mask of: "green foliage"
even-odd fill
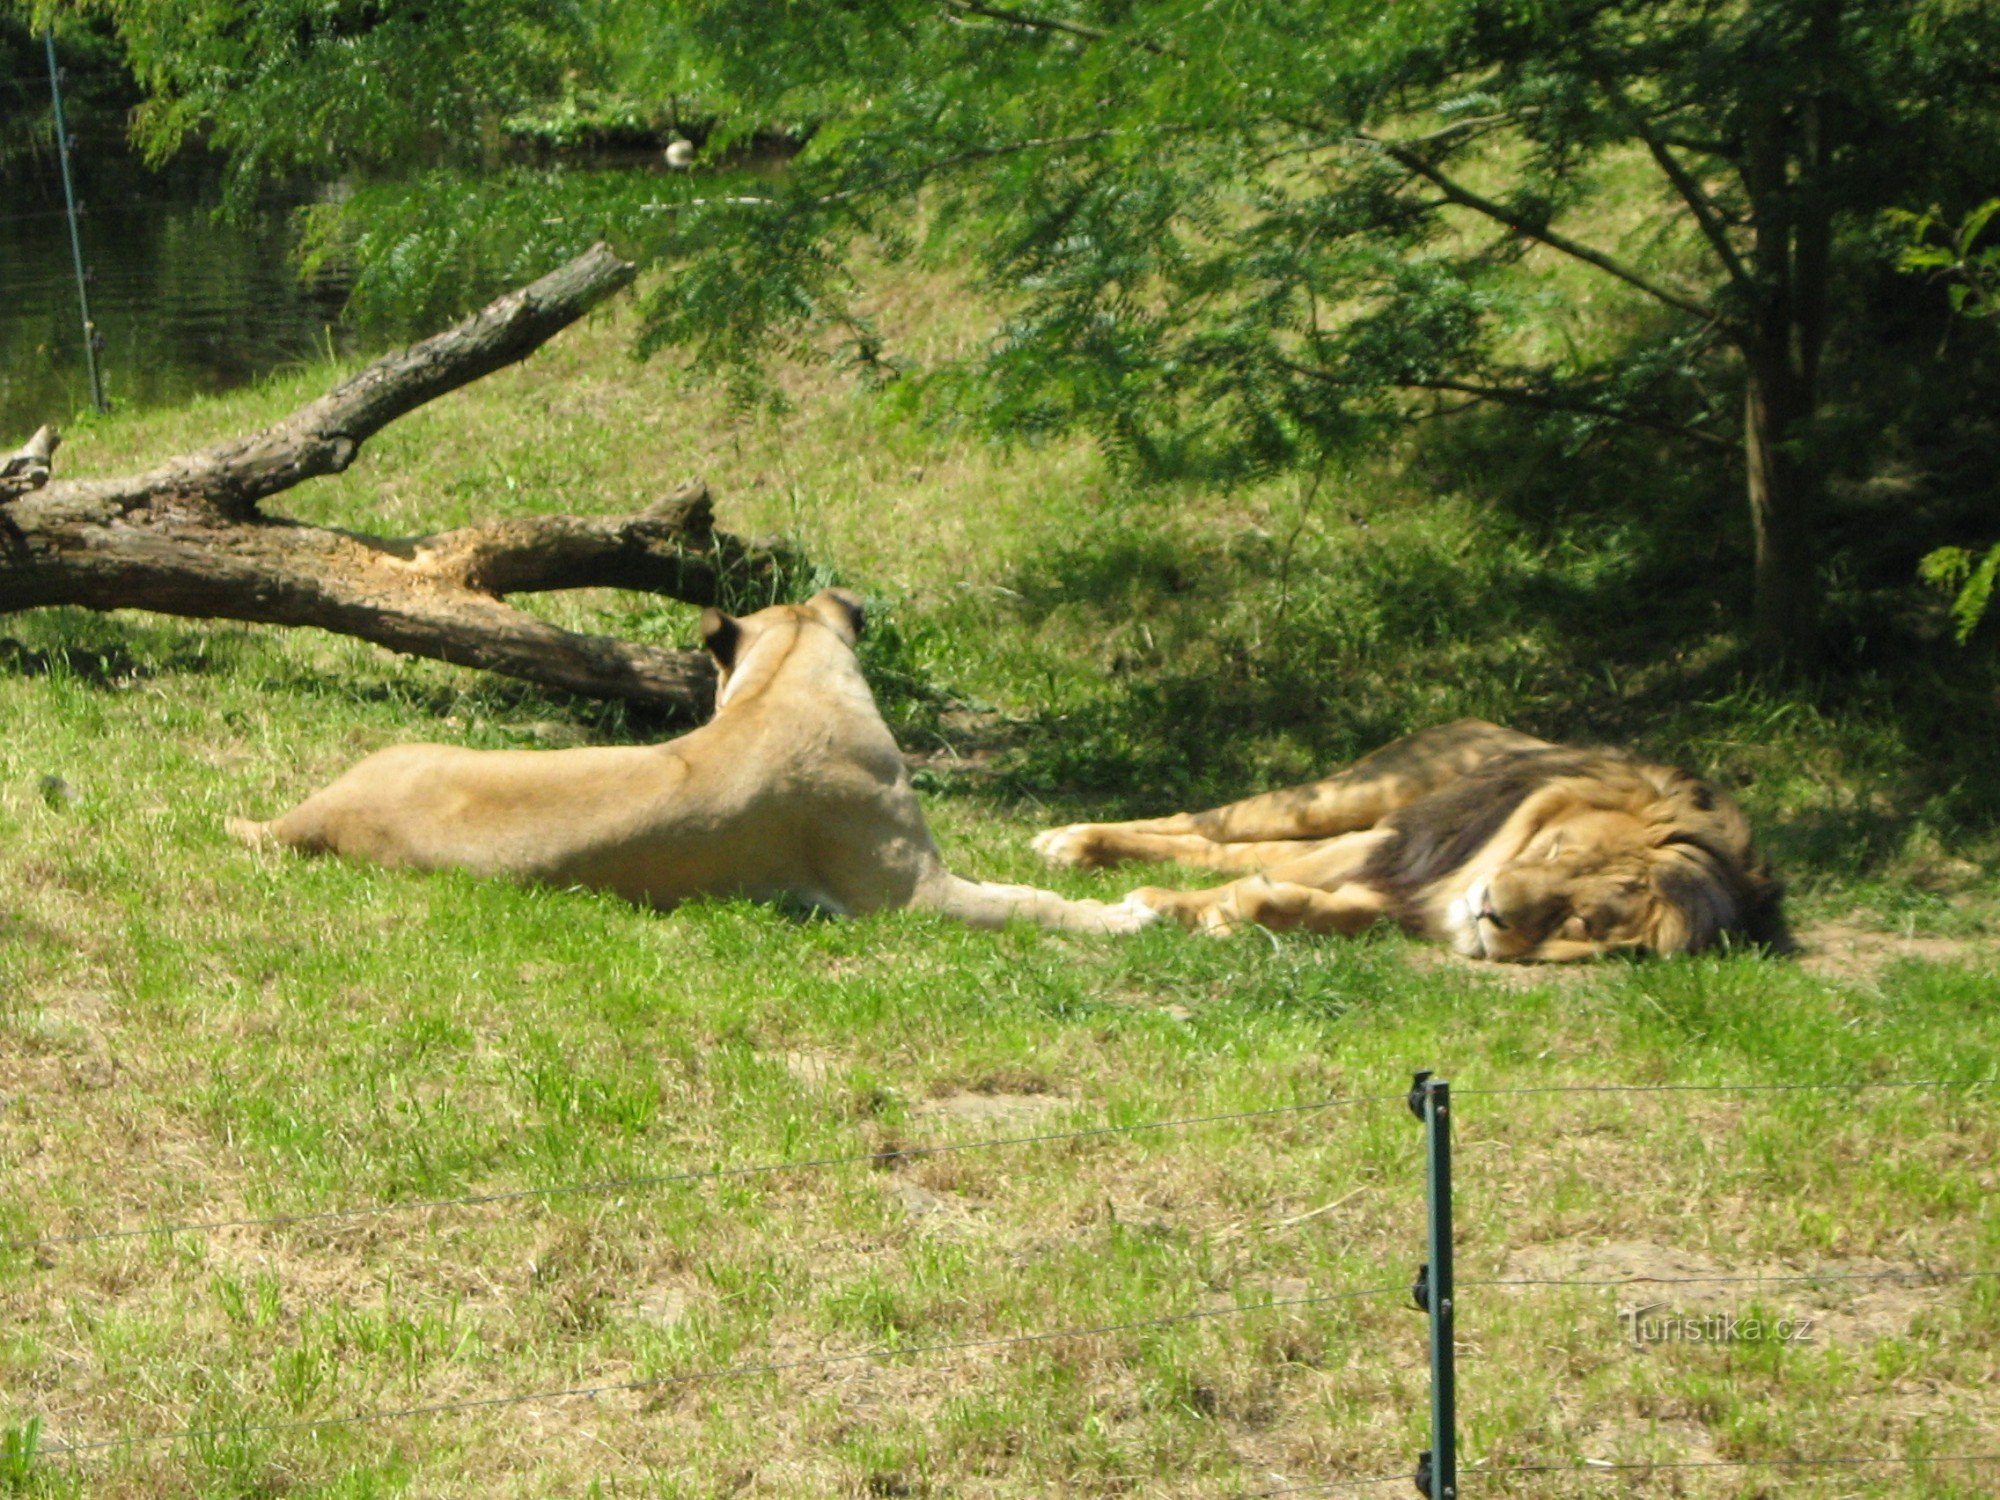
[[[1419,3],[1165,0],[852,0],[829,6],[778,0],[446,0],[421,8],[342,0],[127,0],[112,13],[148,95],[138,130],[156,153],[198,136],[228,153],[241,191],[271,173],[341,174],[343,190],[312,211],[312,245],[359,262],[361,297],[446,313],[602,234],[663,269],[645,298],[641,351],[673,350],[745,405],[776,400],[762,369],[771,355],[849,366],[951,420],[1017,440],[1085,430],[1132,475],[1236,484],[1377,444],[1386,427],[1479,403],[1533,411],[1579,448],[1622,426],[1705,442],[1688,453],[1720,456],[1739,442],[1746,384],[1777,425],[1748,465],[1786,508],[1807,578],[1821,484],[1835,459],[1866,475],[1897,424],[1826,409],[1832,375],[1860,342],[1883,213],[1930,201],[1960,215],[2000,170],[2000,110],[1990,81],[2000,10],[1956,0],[1736,0],[1697,8],[1662,0],[1423,0]],[[854,267],[886,258],[948,263],[978,284],[995,316],[987,338],[920,365],[871,319]],[[700,121],[694,170],[639,172],[609,188],[579,172],[503,170],[508,139],[561,142],[663,119]],[[745,154],[777,137],[798,146],[781,166],[747,179]],[[1964,305],[1987,264],[1959,248]]]
[[[591,89],[567,93],[554,103],[538,105],[501,121],[501,129],[510,140],[524,141],[552,149],[570,149],[610,141],[628,140],[650,142],[674,127],[673,111],[654,101],[635,99],[608,91]]]
[[[2000,316],[2000,240],[1982,247],[1979,241],[2000,208],[2000,197],[1979,205],[1955,227],[1944,223],[1935,209],[1921,214],[1897,211],[1888,215],[1890,224],[1908,238],[1898,262],[1903,270],[1945,277],[1952,312],[1977,320]],[[1952,594],[1951,611],[1958,640],[1965,643],[1987,612],[2000,571],[2000,543],[1978,557],[1963,547],[1949,546],[1931,551],[1919,566],[1924,580]]]
[[[639,206],[652,196],[648,178],[638,173],[601,172],[578,178],[539,168],[513,168],[484,172],[441,166],[394,181],[364,183],[340,201],[315,204],[303,210],[303,265],[309,274],[340,266],[354,267],[353,313],[364,322],[384,321],[399,326],[438,327],[469,310],[495,286],[522,283],[546,271],[551,259],[575,255],[599,240],[614,236],[629,250],[638,244],[621,230],[627,223],[645,224]]]
[[[590,48],[585,8],[575,0],[445,0],[422,6],[398,6],[370,0],[267,0],[254,4],[131,0],[114,11],[131,66],[149,96],[134,120],[137,139],[157,160],[196,138],[221,150],[230,162],[233,199],[241,204],[268,177],[303,171],[339,175],[411,161],[474,162],[492,157],[502,121],[532,101],[558,92],[565,72],[585,58]]]
[[[198,131],[229,153],[240,174],[381,167],[400,159],[486,164],[503,129],[560,142],[606,109],[636,122],[692,99],[711,120],[704,164],[774,123],[807,127],[811,139],[781,179],[747,195],[699,170],[607,215],[576,175],[534,193],[439,192],[429,177],[346,199],[315,216],[374,225],[347,240],[373,279],[413,278],[496,271],[480,242],[496,226],[519,258],[546,263],[575,244],[577,218],[634,235],[678,273],[650,305],[646,347],[686,346],[704,368],[750,367],[774,347],[792,353],[864,332],[842,264],[861,248],[971,255],[1008,312],[993,342],[941,389],[962,412],[1012,435],[1081,425],[1149,472],[1259,474],[1356,441],[1442,381],[1489,388],[1596,420],[1696,424],[1715,416],[1713,335],[1780,267],[1751,264],[1747,281],[1695,248],[1703,203],[1746,262],[1756,260],[1749,231],[1779,211],[1741,188],[1748,135],[1766,106],[1790,113],[1775,146],[1787,160],[1803,149],[1796,115],[1841,92],[1822,124],[1841,160],[1797,161],[1785,203],[1861,219],[1947,177],[1939,159],[1974,161],[1994,144],[1981,61],[2000,33],[1988,8],[1864,0],[1810,7],[1749,2],[1691,12],[1650,0],[1316,6],[1243,0],[1222,24],[1196,0],[1055,3],[1043,10],[877,0],[834,6],[695,0],[668,6],[469,0],[406,10],[354,0],[263,0],[247,6],[137,0],[118,11],[135,67],[149,89],[140,136],[161,153]],[[1678,156],[1698,199],[1661,177],[1638,238],[1661,247],[1646,265],[1612,237],[1589,248],[1626,286],[1663,292],[1662,315],[1628,347],[1579,344],[1548,304],[1501,291],[1502,273],[1534,245],[1561,245],[1602,199],[1604,172],[1657,146]],[[639,234],[648,209],[666,232]]]
[[[1952,310],[1972,318],[2000,317],[2000,241],[1981,247],[1978,242],[2000,208],[2000,198],[1992,199],[1973,209],[1956,227],[1944,223],[1936,209],[1919,214],[1893,209],[1887,216],[1889,223],[1908,237],[1898,261],[1901,270],[1942,275],[1947,281],[1947,293]]]
[[[1996,544],[1979,557],[1962,547],[1945,547],[1934,550],[1923,559],[1919,569],[1925,581],[1953,594],[1951,609],[1957,637],[1961,643],[1967,641],[1987,612],[2000,571],[2000,544]]]
[[[40,1447],[41,1419],[36,1416],[17,1426],[10,1425],[0,1430],[0,1493],[19,1494],[27,1493],[34,1478],[35,1466]]]

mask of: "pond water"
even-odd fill
[[[85,213],[79,224],[92,314],[102,340],[99,362],[107,397],[117,406],[173,403],[239,385],[285,365],[320,359],[350,341],[337,322],[347,288],[332,278],[305,286],[296,275],[286,203],[275,200],[243,222],[224,222],[214,213],[221,196],[220,173],[212,162],[186,159],[159,173],[147,169],[126,144],[118,114],[72,114],[72,170]],[[11,162],[0,197],[0,452],[8,451],[44,421],[65,425],[91,401],[58,160],[50,152]],[[26,78],[0,82],[0,112],[46,107],[48,85]]]
[[[352,283],[340,274],[303,281],[298,274],[293,210],[324,190],[307,183],[271,195],[249,216],[222,218],[222,164],[191,149],[155,171],[128,144],[125,128],[133,97],[128,79],[101,66],[69,76],[64,95],[73,145],[70,168],[85,211],[79,226],[103,387],[113,407],[169,405],[243,385],[267,373],[418,336],[442,326],[415,306],[374,305],[365,336],[342,318]],[[66,426],[91,405],[90,383],[58,158],[48,122],[49,85],[42,72],[0,76],[0,455],[8,452],[44,421]],[[555,149],[517,142],[506,164],[588,177],[578,200],[625,213],[654,197],[667,172],[657,142],[616,138]],[[759,184],[780,173],[796,142],[760,137],[736,147],[727,162],[704,170],[704,183],[725,194],[736,180]],[[0,47],[0,62],[25,55],[17,37],[12,53]]]

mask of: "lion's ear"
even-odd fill
[[[699,628],[706,645],[722,669],[731,669],[740,641],[742,630],[737,621],[718,609],[710,607],[703,610],[700,617]]]
[[[828,588],[813,597],[807,607],[853,644],[857,642],[865,627],[865,611],[862,599],[851,591],[841,588]]]

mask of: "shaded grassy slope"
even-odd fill
[[[743,415],[625,358],[610,317],[387,433],[354,472],[287,497],[314,520],[416,530],[514,510],[622,511],[699,472],[737,529],[785,531],[878,606],[868,657],[957,866],[1110,894],[1122,876],[1043,876],[1024,851],[1030,829],[1081,813],[1156,810],[1310,774],[1405,729],[1470,711],[1556,735],[1637,742],[1735,786],[1768,836],[1821,950],[1795,962],[1737,955],[1546,976],[1443,963],[1393,937],[1335,943],[971,934],[919,916],[829,925],[724,903],[657,918],[600,898],[243,855],[220,835],[224,813],[269,813],[386,742],[550,745],[651,735],[656,725],[326,637],[64,612],[8,618],[0,682],[0,1231],[18,1239],[172,1217],[278,1213],[1398,1093],[1419,1065],[1469,1085],[1992,1076],[2000,1065],[1990,664],[1921,655],[1852,668],[1808,695],[1744,685],[1729,512],[1679,470],[1606,498],[1584,467],[1515,433],[1511,468],[1442,429],[1379,467],[1229,497],[1131,493],[1079,446],[1000,453],[901,425],[815,376],[789,376],[790,416]],[[0,1253],[0,1426],[45,1414],[44,1443],[261,1423],[1174,1314],[1407,1283],[1420,1253],[1420,1136],[1395,1098],[1260,1121],[724,1182]],[[846,1365],[365,1426],[199,1438],[0,1474],[0,1490],[58,1494],[1233,1494],[1406,1469],[1423,1436],[1422,1323],[1392,1293],[1085,1339]],[[1463,1277],[2000,1267],[1993,1094],[1468,1096],[1460,1109]],[[1630,1348],[1615,1317],[1648,1292],[1489,1288],[1463,1301],[1465,1439],[1474,1458],[1503,1463],[2000,1452],[2000,1283],[1672,1289],[1675,1311],[1813,1314],[1823,1332],[1807,1345]],[[87,425],[64,451],[73,469],[106,470],[252,425],[325,382],[305,372],[223,401]],[[1682,1472],[1619,1482],[1625,1494],[1983,1495],[1993,1471],[1889,1469],[1785,1476]],[[690,613],[607,592],[545,606],[595,627],[688,642]],[[958,328],[947,287],[913,280],[898,301],[908,327]],[[1596,1494],[1605,1481],[1533,1478],[1512,1494]]]

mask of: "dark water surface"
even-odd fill
[[[92,314],[102,339],[99,361],[107,396],[114,405],[166,405],[246,383],[262,374],[349,346],[337,320],[346,288],[334,280],[303,286],[296,273],[287,201],[272,201],[244,222],[224,222],[213,212],[221,199],[220,173],[212,162],[180,162],[165,171],[149,171],[125,143],[119,118],[88,115],[70,120],[76,143],[71,166],[86,212],[80,226]],[[51,153],[13,162],[0,197],[0,453],[10,449],[42,422],[66,424],[91,401],[58,160]],[[0,111],[27,107],[30,83],[0,84]],[[32,104],[46,105],[45,83]]]

